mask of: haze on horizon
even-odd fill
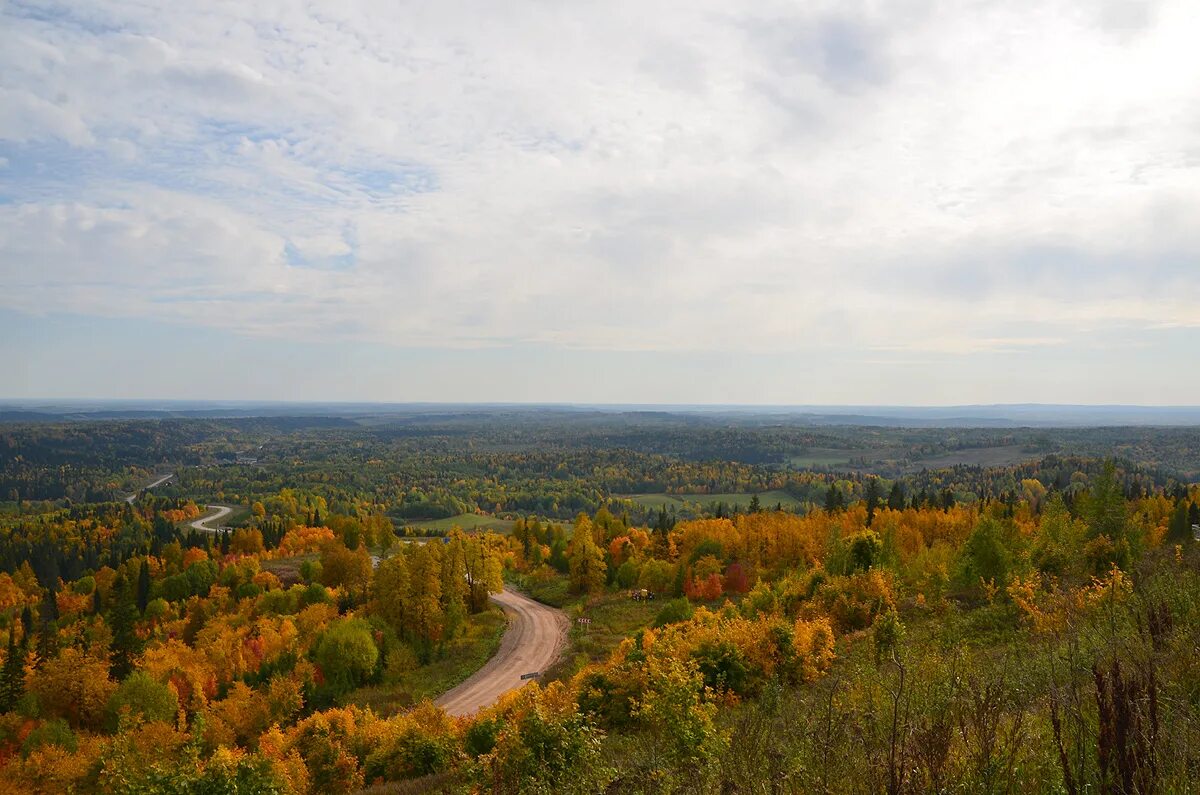
[[[291,4],[145,4],[9,2],[0,13],[0,397],[827,405],[947,405],[1025,403],[1196,405],[1200,396],[1200,92],[1200,6],[1190,0],[854,4],[615,3],[598,5],[341,3],[306,11]]]

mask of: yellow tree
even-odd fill
[[[364,594],[370,582],[372,568],[369,554],[365,548],[360,546],[357,550],[351,550],[335,539],[322,547],[321,560],[321,579],[323,584],[329,587],[344,587],[348,594]]]
[[[440,548],[433,544],[412,544],[409,553],[410,587],[406,606],[407,624],[410,634],[417,643],[420,655],[427,661],[433,645],[441,640],[443,636],[445,618],[441,602],[441,573]]]
[[[399,633],[403,634],[405,627],[405,602],[408,598],[410,589],[410,579],[407,560],[404,555],[396,555],[381,562],[373,575],[371,590],[371,612],[379,616]]]
[[[451,532],[449,543],[442,548],[441,563],[441,596],[445,620],[445,636],[450,637],[455,635],[466,618],[467,610],[466,601],[470,593],[470,585],[468,576],[464,538],[460,530],[456,529]]]
[[[106,661],[87,655],[75,648],[69,646],[56,657],[48,661],[30,679],[29,690],[37,695],[42,709],[51,714],[66,718],[72,727],[96,729],[102,725],[108,700],[118,685],[109,677],[109,667]]]
[[[494,548],[491,542],[494,536],[487,534],[468,537],[464,544],[466,580],[468,584],[472,612],[479,612],[485,608],[489,593],[497,593],[503,590],[503,581],[500,551]]]
[[[602,590],[605,584],[606,565],[602,551],[595,543],[589,528],[581,528],[577,526],[569,550],[569,561],[570,583],[573,590],[578,593],[594,593]]]

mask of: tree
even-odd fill
[[[35,663],[39,669],[48,662],[56,657],[58,653],[58,630],[55,622],[46,615],[41,622],[37,639],[36,658]]]
[[[836,484],[830,484],[825,496],[825,511],[828,513],[834,513],[843,509],[845,505],[843,496]]]
[[[504,586],[500,558],[489,546],[487,536],[475,536],[466,539],[463,545],[463,563],[465,570],[465,578],[473,612],[478,612],[486,608],[489,594],[501,592]]]
[[[961,565],[961,572],[965,585],[972,587],[977,586],[982,582],[988,582],[1002,588],[1006,584],[1014,562],[1014,552],[1010,547],[1007,528],[1001,521],[989,516],[985,516],[980,519],[963,547]]]
[[[632,560],[625,560],[618,568],[616,572],[615,581],[618,586],[622,588],[630,588],[637,582],[639,573],[637,564]]]
[[[1116,469],[1113,460],[1108,460],[1096,480],[1086,503],[1084,514],[1088,524],[1089,538],[1100,543],[1089,545],[1089,549],[1100,551],[1092,562],[1097,572],[1107,571],[1113,563],[1126,570],[1137,552],[1137,540],[1134,536],[1129,507],[1116,476]]]
[[[905,508],[905,498],[904,491],[899,481],[893,483],[893,485],[889,493],[887,504],[890,509],[896,511],[903,511]]]
[[[1037,533],[1034,537],[1031,552],[1031,560],[1038,569],[1047,574],[1061,576],[1070,572],[1079,556],[1083,533],[1079,522],[1071,517],[1061,494],[1055,491],[1045,502]]]
[[[344,619],[332,625],[319,639],[314,652],[314,657],[327,681],[339,692],[345,692],[363,683],[374,671],[380,654],[373,639],[370,626],[362,619]]]
[[[638,586],[658,594],[664,594],[671,590],[675,574],[675,567],[667,561],[656,558],[652,558],[642,565],[638,577]]]
[[[757,493],[752,495],[749,505],[749,513],[759,513],[761,510],[761,506],[758,494]]]
[[[604,561],[603,553],[595,543],[590,532],[581,532],[577,531],[572,539],[569,553],[570,585],[576,593],[594,593],[602,590],[606,581],[606,573],[607,567]]]
[[[875,531],[867,530],[847,538],[849,563],[849,573],[856,571],[867,571],[880,563],[883,555],[883,544],[881,539]]]
[[[866,521],[866,526],[869,527],[872,525],[876,511],[879,505],[881,495],[879,481],[877,477],[869,477],[867,481],[865,489],[865,498],[867,514]]]
[[[466,619],[467,615],[467,601],[473,590],[466,558],[464,535],[457,529],[451,532],[450,541],[442,548],[441,561],[441,600],[444,618],[445,637],[453,637]]]
[[[149,602],[151,586],[151,579],[149,566],[147,560],[143,557],[140,567],[137,585],[136,600],[139,613],[144,613]]]
[[[174,690],[143,671],[134,671],[122,682],[110,698],[107,705],[108,720],[110,729],[116,730],[123,712],[146,721],[158,721],[173,722],[179,709],[178,699]]]
[[[8,648],[3,667],[0,670],[0,713],[8,712],[14,709],[25,691],[25,651],[24,644],[18,646],[16,642],[16,632],[10,628]]]
[[[110,658],[110,668],[112,676],[119,681],[125,678],[133,669],[135,659],[142,649],[142,642],[136,631],[137,619],[137,611],[129,588],[124,578],[119,578],[113,585],[115,601],[110,614],[110,620],[113,636]]]
[[[1189,519],[1189,506],[1186,500],[1179,500],[1176,505],[1168,524],[1167,541],[1171,543],[1185,543],[1192,538]]]
[[[365,596],[369,587],[372,571],[370,555],[363,546],[355,550],[351,550],[337,540],[326,543],[323,547],[321,554],[321,583],[328,587],[343,587],[348,594]]]
[[[66,718],[73,728],[99,728],[104,719],[106,706],[117,685],[109,678],[108,667],[102,660],[88,655],[73,647],[67,647],[55,658],[48,661],[30,677],[29,688],[37,697],[42,709],[52,715]]]
[[[569,570],[569,562],[567,558],[567,545],[565,539],[561,538],[555,538],[551,541],[550,548],[550,554],[548,560],[549,565],[560,573],[567,573]]]
[[[424,662],[428,661],[433,645],[443,639],[445,617],[441,600],[441,577],[440,554],[437,546],[429,544],[414,544],[410,546],[408,561],[410,578],[410,586],[405,608],[410,637],[416,642],[419,654]]]
[[[410,581],[407,561],[403,555],[397,555],[382,561],[375,571],[371,588],[371,612],[381,618],[399,634],[405,634],[405,603],[408,597],[410,586]]]

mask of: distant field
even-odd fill
[[[880,464],[896,465],[906,472],[943,468],[959,465],[994,467],[1008,466],[1039,458],[1041,454],[1024,452],[1020,446],[1009,445],[966,449],[946,452],[901,464],[911,452],[904,448],[836,449],[812,449],[802,454],[789,457],[786,462],[794,469],[810,469],[814,468],[839,469],[869,472],[877,470]]]
[[[818,467],[834,467],[847,465],[852,456],[871,455],[872,451],[840,449],[823,449],[815,448],[798,455],[790,456],[788,460],[789,465],[795,468],[802,469]]]
[[[722,502],[731,507],[735,506],[748,507],[754,494],[747,493],[681,494],[683,495],[659,494],[641,494],[615,495],[617,499],[627,499],[648,508],[658,509],[664,506],[680,508],[686,503],[696,505],[707,505],[718,502]],[[757,494],[762,508],[769,508],[781,503],[784,507],[794,508],[800,505],[799,501],[786,492],[780,491],[768,491]]]
[[[673,506],[677,508],[683,504],[681,498],[674,495],[660,494],[635,494],[613,495],[615,499],[622,500],[629,500],[639,505],[649,508],[658,509],[665,506],[669,507]]]
[[[514,524],[514,520],[502,519],[490,516],[475,514],[461,514],[441,519],[403,522],[403,526],[424,530],[448,531],[456,527],[466,531],[481,529],[493,530],[499,532],[507,532],[511,530]]]
[[[958,465],[965,465],[991,467],[1008,466],[1040,458],[1041,454],[1034,452],[1025,452],[1020,446],[1010,445],[994,447],[965,449],[914,461],[909,468],[914,470],[943,468]]]

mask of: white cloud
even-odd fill
[[[1192,2],[1097,3],[824,5],[759,4],[742,14],[723,4],[341,4],[309,12],[284,3],[171,5],[81,2],[31,15],[10,6],[0,28],[0,138],[8,162],[9,202],[0,206],[0,307],[174,319],[258,334],[457,347],[525,342],[620,350],[788,350],[852,346],[868,351],[980,352],[1072,344],[1101,326],[1196,327],[1200,246],[1200,64],[1193,56],[1200,15]]]

